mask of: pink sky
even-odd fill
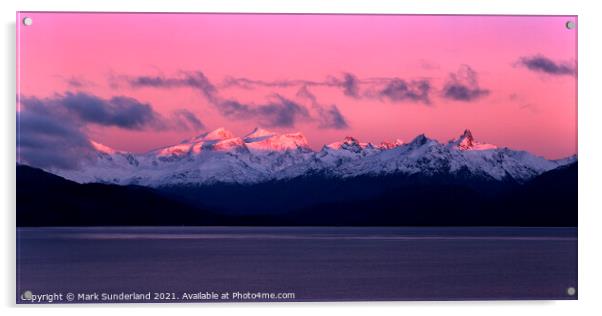
[[[127,96],[151,105],[156,112],[168,118],[175,110],[184,108],[194,113],[205,125],[205,130],[153,129],[134,130],[90,124],[84,129],[90,138],[117,149],[140,152],[175,143],[205,131],[223,126],[242,136],[258,125],[259,118],[228,117],[198,91],[189,87],[163,88],[153,87],[133,88],[123,79],[144,76],[176,78],[184,71],[202,71],[218,89],[220,98],[237,100],[251,106],[260,105],[276,93],[305,107],[310,111],[310,118],[296,122],[293,126],[268,127],[280,132],[301,131],[315,149],[349,135],[364,141],[378,142],[399,138],[407,142],[420,133],[442,141],[457,137],[467,128],[471,129],[477,140],[532,152],[550,158],[560,158],[577,153],[576,76],[530,69],[521,63],[522,58],[538,56],[557,64],[576,65],[576,29],[568,30],[564,23],[576,17],[485,16],[273,15],[197,14],[114,14],[20,13],[17,20],[29,15],[33,20],[33,26],[18,25],[19,92],[21,96],[48,98],[64,93],[81,91],[106,99],[116,96]],[[240,77],[267,82],[293,80],[325,82],[330,78],[342,78],[343,73],[351,73],[360,80],[372,78],[399,78],[406,81],[427,80],[431,86],[428,104],[409,100],[398,102],[368,95],[383,87],[360,85],[361,97],[348,97],[337,87],[307,86],[322,106],[336,105],[349,127],[344,129],[320,128],[316,120],[317,116],[308,99],[297,96],[300,85],[286,88],[258,87],[247,89],[221,86],[227,77]],[[468,101],[446,98],[444,90],[451,73],[455,73],[465,64],[477,73],[478,88],[490,92]],[[71,78],[83,83],[78,88],[68,84]]]

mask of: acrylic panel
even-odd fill
[[[152,303],[446,300],[547,300],[577,299],[577,16],[133,13],[17,12],[17,303]]]

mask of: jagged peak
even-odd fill
[[[460,139],[465,139],[471,142],[474,141],[474,138],[471,131],[469,129],[465,129],[465,130],[461,136],[460,135]]]
[[[326,147],[332,149],[343,149],[351,147],[359,147],[361,148],[360,144],[357,139],[351,136],[347,136],[341,141],[339,141],[331,143],[325,146]]]
[[[498,147],[491,144],[481,143],[476,141],[472,133],[469,129],[466,129],[462,135],[455,140],[451,140],[450,144],[458,149],[463,151],[472,150],[483,150],[494,149]]]
[[[357,139],[351,136],[346,136],[343,141],[343,142],[348,144],[359,143]]]
[[[350,136],[346,136],[342,141],[334,142],[324,146],[323,149],[346,150],[358,153],[365,149],[372,149],[375,147],[372,143],[368,143],[360,142],[354,137]]]

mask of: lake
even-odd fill
[[[17,228],[17,303],[41,302],[45,303],[152,302],[301,301],[435,300],[576,299],[577,295],[568,288],[577,288],[577,228],[494,228],[332,227],[89,227],[85,228]]]

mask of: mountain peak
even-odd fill
[[[264,181],[292,179],[308,173],[348,178],[353,176],[395,174],[431,176],[449,172],[453,176],[486,177],[487,181],[491,179],[502,180],[512,178],[520,182],[557,167],[576,162],[576,157],[552,161],[526,152],[507,149],[496,149],[493,145],[480,143],[475,140],[471,131],[466,130],[457,138],[447,143],[442,143],[423,134],[417,136],[408,144],[389,151],[382,149],[401,145],[401,141],[386,143],[377,149],[372,144],[358,142],[357,138],[347,137],[324,147],[319,152],[310,149],[304,135],[300,133],[277,134],[271,135],[257,128],[251,135],[267,135],[262,139],[250,142],[240,137],[230,137],[231,133],[222,128],[200,136],[197,140],[156,149],[143,154],[137,154],[114,150],[91,140],[90,144],[97,150],[92,159],[84,162],[86,167],[76,171],[67,170],[59,175],[78,179],[83,182],[96,181],[112,183],[160,186],[182,183],[190,184],[231,183],[258,183]]]
[[[210,132],[206,133],[200,136],[205,140],[223,140],[233,138],[236,136],[231,132],[223,127],[220,127]]]
[[[351,136],[346,136],[343,141],[345,143],[349,144],[358,143],[357,139]]]
[[[262,151],[285,151],[289,149],[295,149],[302,148],[306,149],[310,147],[305,136],[301,132],[282,134],[277,134],[261,129],[255,131],[245,137],[245,141],[249,148]]]
[[[421,146],[427,143],[430,139],[424,134],[420,134],[414,138],[411,142],[410,145],[419,146]]]
[[[327,145],[325,147],[330,149],[341,150],[345,150],[353,152],[358,153],[367,148],[373,148],[374,146],[369,143],[361,143],[355,138],[350,136],[346,136],[342,141],[335,142]]]
[[[450,143],[458,149],[463,151],[470,150],[483,150],[494,149],[498,147],[491,144],[480,143],[475,140],[472,133],[469,129],[466,129],[462,135],[458,139],[450,141],[452,142]]]
[[[251,132],[244,137],[245,142],[252,142],[262,140],[269,137],[276,135],[277,134],[273,132],[259,127],[255,127]]]
[[[356,147],[361,149],[359,143],[357,139],[351,136],[346,136],[342,141],[338,141],[329,144],[325,146],[332,149],[347,149],[351,147]]]
[[[469,129],[465,129],[465,130],[462,136],[463,138],[468,139],[472,141],[474,140],[472,133]]]
[[[456,142],[457,143],[457,147],[461,150],[467,150],[473,148],[475,144],[474,138],[470,130],[466,129],[462,135],[460,136]]]

